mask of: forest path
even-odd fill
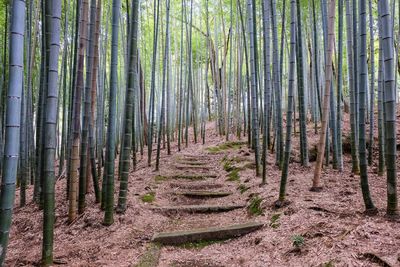
[[[221,242],[228,243],[230,239],[250,233],[262,227],[263,223],[257,222],[247,216],[245,210],[248,200],[241,194],[246,190],[246,186],[240,183],[239,171],[251,167],[251,160],[247,160],[243,157],[231,156],[240,153],[248,154],[246,145],[241,142],[226,142],[219,145],[200,149],[191,153],[181,152],[172,156],[172,160],[164,163],[163,170],[154,176],[156,184],[153,194],[156,198],[150,209],[169,218],[168,227],[156,230],[152,238],[152,243],[139,262],[138,266],[220,266],[211,258],[205,258],[194,256],[188,256],[188,250],[194,250],[198,251],[209,245]],[[179,255],[179,259],[170,259],[171,254]]]

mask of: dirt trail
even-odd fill
[[[246,145],[236,145],[217,151],[213,148],[225,143],[224,138],[217,136],[213,130],[215,124],[207,124],[207,145],[191,143],[178,154],[176,146],[172,147],[173,155],[169,156],[162,150],[160,172],[154,172],[154,167],[147,167],[146,154],[138,163],[138,170],[130,173],[127,213],[115,215],[115,223],[109,227],[102,226],[103,213],[95,203],[93,192],[88,193],[87,211],[72,225],[67,225],[67,204],[65,192],[65,178],[56,183],[57,193],[55,243],[55,258],[69,266],[135,266],[150,247],[152,237],[159,232],[223,226],[253,221],[262,222],[265,226],[257,231],[238,238],[223,241],[175,246],[163,246],[160,251],[158,266],[339,266],[379,266],[370,254],[380,257],[393,266],[400,266],[398,259],[400,251],[400,223],[389,221],[384,217],[386,197],[385,177],[376,176],[376,165],[371,166],[369,174],[372,196],[380,212],[376,217],[368,217],[363,214],[362,196],[359,187],[359,177],[354,177],[350,172],[350,157],[345,154],[343,174],[326,167],[322,177],[324,190],[318,194],[309,191],[314,165],[306,168],[298,165],[298,136],[294,137],[293,154],[294,162],[290,165],[287,195],[290,205],[276,211],[271,204],[277,199],[280,172],[274,164],[274,155],[268,155],[268,172],[267,185],[260,187],[261,178],[254,176],[253,155]],[[19,209],[17,192],[15,213],[11,232],[7,266],[37,266],[40,258],[42,213],[33,203]],[[261,200],[262,214],[258,216],[250,215],[247,208],[239,208],[224,212],[195,213],[191,212],[160,212],[157,207],[192,205],[248,205],[257,194]],[[231,193],[222,197],[189,197],[178,193],[195,190]],[[303,236],[304,244],[300,250],[293,250],[292,239],[295,235]],[[310,147],[314,146],[318,138],[309,126]],[[197,179],[169,177],[184,173],[196,174]],[[181,166],[201,166],[201,168],[185,168]],[[200,179],[206,173],[214,176]],[[32,187],[28,192],[28,200],[32,195]],[[116,181],[116,199],[118,191],[118,181]]]

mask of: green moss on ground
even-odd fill
[[[158,266],[160,254],[161,254],[161,245],[155,243],[151,243],[147,250],[141,257],[136,265],[133,266],[138,267],[154,267]]]
[[[221,240],[207,240],[209,241],[204,241],[192,242],[179,245],[179,247],[187,249],[195,249],[199,250],[204,248],[210,245],[222,242]]]
[[[263,210],[264,211],[261,205],[261,203],[263,199],[261,198],[257,195],[256,195],[251,198],[250,203],[248,207],[248,210],[249,214],[257,216],[263,214]]]
[[[168,177],[166,176],[160,175],[156,175],[155,177],[155,181],[158,183],[162,182],[168,179]]]
[[[237,189],[239,190],[241,194],[245,193],[246,191],[250,189],[251,188],[243,184],[240,184]]]
[[[270,224],[269,225],[273,228],[275,229],[279,227],[280,225],[279,218],[280,220],[281,213],[275,213],[277,214],[273,214],[270,220]]]
[[[155,192],[148,192],[150,193],[146,193],[146,194],[141,196],[141,200],[146,203],[150,203],[154,202],[155,198]]]
[[[226,142],[217,146],[214,146],[206,148],[207,151],[211,153],[218,153],[224,151],[224,150],[237,149],[241,148],[243,145],[247,144],[247,142],[239,141],[233,141],[229,142]]]
[[[237,169],[235,169],[231,171],[228,175],[227,181],[232,181],[232,182],[236,181],[240,181],[240,179],[239,170]]]

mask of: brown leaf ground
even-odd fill
[[[267,185],[260,187],[261,177],[255,177],[254,169],[246,168],[239,172],[240,182],[229,182],[221,160],[240,156],[244,163],[253,161],[253,155],[245,145],[216,154],[209,154],[205,148],[223,143],[225,139],[215,134],[214,123],[206,126],[208,132],[206,145],[191,143],[178,154],[174,143],[172,156],[167,156],[163,150],[160,171],[155,173],[146,163],[146,155],[138,162],[138,170],[130,175],[127,213],[115,215],[115,223],[108,227],[102,225],[103,213],[94,202],[94,195],[91,191],[87,197],[87,209],[73,225],[67,225],[66,179],[59,180],[56,185],[57,196],[54,256],[57,260],[69,266],[134,266],[145,252],[154,233],[158,231],[191,229],[197,227],[216,226],[256,220],[265,223],[265,228],[240,238],[213,243],[197,248],[167,246],[162,248],[159,266],[346,266],[380,266],[367,257],[360,257],[365,253],[371,253],[385,260],[393,266],[400,266],[400,223],[385,218],[386,186],[385,177],[376,176],[376,160],[369,170],[369,174],[372,196],[380,213],[373,217],[365,216],[359,184],[359,177],[351,174],[351,164],[349,155],[344,155],[344,171],[340,173],[330,167],[324,170],[322,178],[324,189],[321,193],[309,192],[315,163],[303,168],[295,161],[290,166],[287,192],[288,206],[275,211],[272,204],[277,198],[281,173],[274,164],[274,155],[268,155],[268,172]],[[38,266],[41,253],[42,212],[32,203],[22,208],[18,207],[18,190],[6,266]],[[216,214],[162,214],[149,208],[156,206],[186,204],[237,204],[246,203],[256,193],[263,199],[264,214],[252,218],[245,209]],[[173,167],[183,154],[190,155],[203,155],[210,168],[209,172],[218,174],[218,178],[211,178],[204,181],[186,181],[176,180],[156,181],[154,177],[159,174],[164,175],[179,173]],[[171,194],[182,187],[191,187],[193,183],[202,187],[219,184],[223,190],[231,190],[234,194],[224,198],[204,200],[192,199]],[[293,249],[292,240],[293,235],[302,235],[305,241],[299,252]],[[144,203],[140,197],[149,192],[156,192],[154,203]],[[318,138],[310,125],[308,134],[310,147],[316,143]],[[298,133],[294,139],[293,153],[296,160],[298,156]],[[237,189],[240,184],[251,188],[242,194]],[[28,191],[28,199],[32,198],[32,187]],[[118,189],[118,181],[116,181],[116,200]],[[196,170],[197,175],[203,170]]]

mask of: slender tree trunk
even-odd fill
[[[167,84],[166,83],[166,79],[168,63],[169,47],[169,19],[170,1],[166,0],[166,32],[164,52],[163,67],[162,85],[161,102],[161,110],[158,129],[157,155],[156,160],[156,171],[160,170],[159,169],[160,153],[161,147],[161,143],[162,131],[165,119],[165,115],[166,89]]]
[[[120,8],[120,0],[112,0],[112,28],[111,53],[110,76],[110,84],[109,107],[109,112],[107,132],[107,137],[106,156],[104,176],[106,187],[105,215],[103,224],[108,226],[114,223],[113,215],[114,207],[114,166],[115,154],[116,124],[117,84],[118,53],[118,36],[119,30]]]
[[[259,127],[258,118],[258,114],[257,91],[257,82],[256,55],[255,51],[256,49],[255,45],[256,41],[255,34],[256,36],[255,29],[253,19],[254,19],[253,14],[252,0],[248,0],[247,4],[248,6],[248,13],[250,41],[250,51],[251,81],[251,97],[252,103],[251,101],[252,107],[252,132],[254,143],[254,148],[256,168],[256,173],[257,177],[260,173],[259,168],[260,163],[259,160],[259,137],[258,139],[259,134],[258,125]]]
[[[382,29],[382,41],[384,70],[384,104],[385,114],[384,118],[385,130],[385,136],[386,150],[385,148],[387,179],[387,214],[390,216],[398,216],[397,183],[396,152],[396,88],[394,82],[395,71],[394,68],[394,57],[393,26],[388,3],[388,0],[379,0],[378,4],[380,4],[379,16],[381,17]]]
[[[383,176],[385,169],[385,148],[384,119],[383,96],[384,77],[383,76],[383,58],[382,35],[382,31],[381,29],[382,25],[381,18],[378,14],[379,41],[379,56],[378,79],[378,145],[379,149],[378,170],[378,175]],[[380,8],[380,4],[378,4],[378,11]]]
[[[264,129],[263,141],[262,160],[263,171],[262,176],[262,183],[265,184],[266,182],[266,168],[268,143],[269,131],[269,118],[271,98],[271,81],[270,58],[270,11],[270,6],[267,0],[262,0],[263,16],[263,31],[264,67],[264,125],[263,123]]]
[[[89,140],[89,128],[91,119],[91,110],[92,92],[91,88],[92,84],[92,78],[93,72],[92,72],[94,61],[94,46],[95,32],[96,10],[96,0],[91,0],[90,5],[90,20],[88,26],[89,30],[88,41],[88,51],[86,69],[86,78],[84,96],[84,109],[82,127],[82,133],[80,155],[79,182],[79,191],[78,212],[83,213],[85,209],[86,203],[87,181],[88,171],[91,172],[90,166],[90,162],[88,162]]]
[[[292,131],[292,127],[294,104],[294,98],[293,91],[294,93],[295,82],[296,52],[296,0],[290,0],[291,7],[291,11],[290,15],[291,19],[290,26],[290,60],[288,92],[288,104],[286,116],[287,116],[286,121],[286,135],[285,152],[280,184],[279,196],[278,201],[274,203],[277,207],[281,207],[285,199],[286,193],[286,186],[287,182],[291,148]]]
[[[74,95],[73,120],[73,139],[72,144],[70,172],[71,178],[70,177],[69,196],[69,221],[71,222],[76,219],[77,207],[78,181],[79,163],[79,153],[81,114],[81,97],[83,86],[84,55],[86,47],[86,32],[87,28],[86,26],[86,22],[88,11],[88,7],[87,0],[83,0],[82,12],[81,16],[77,16],[77,19],[80,19],[79,36],[79,50],[77,72],[77,77],[74,83],[75,90]],[[79,4],[77,8],[78,10],[80,5]]]
[[[354,78],[355,80],[354,64],[353,49],[351,49],[353,46],[352,30],[353,30],[352,24],[350,0],[346,0],[346,17],[347,39],[347,45],[348,65],[349,83],[350,105],[350,111],[351,139],[351,145],[352,167],[352,172],[355,174],[359,174],[360,170],[359,163],[357,137],[356,139],[357,134],[356,113],[357,113],[356,106],[356,92]]]
[[[49,57],[47,60],[48,64],[47,85],[47,90],[45,120],[45,130],[46,136],[44,144],[45,157],[44,159],[45,173],[43,189],[44,197],[43,234],[42,265],[53,265],[53,247],[54,233],[55,211],[55,159],[56,141],[57,137],[56,134],[58,95],[58,68],[60,44],[61,0],[46,0],[46,21],[46,25],[50,25],[49,30]]]
[[[359,75],[360,73],[359,82],[360,82],[359,87],[359,111],[358,113],[359,117],[358,121],[359,125],[359,148],[360,170],[361,187],[366,211],[375,213],[377,211],[374,205],[369,191],[367,163],[366,148],[365,116],[366,112],[365,110],[366,106],[366,95],[368,84],[368,77],[367,54],[367,44],[366,37],[367,33],[366,14],[366,0],[360,0],[360,8],[359,12],[360,16],[360,23],[359,21],[360,28],[359,32],[360,32],[360,62],[359,66],[360,68]]]
[[[21,99],[23,87],[23,63],[25,20],[25,1],[19,0],[12,1],[12,7],[10,35],[10,46],[9,83],[7,98],[5,142],[3,165],[3,176],[1,181],[0,204],[0,266],[2,266],[5,260],[9,236],[9,232],[11,225],[15,194],[16,180],[19,152]]]
[[[134,116],[135,105],[134,103],[137,90],[138,80],[138,73],[137,69],[138,63],[137,51],[138,27],[138,10],[139,4],[137,0],[132,0],[131,24],[130,29],[131,31],[129,35],[131,37],[129,53],[129,64],[128,81],[125,104],[124,132],[123,145],[121,149],[121,158],[122,164],[120,165],[122,168],[119,179],[120,181],[120,187],[117,212],[125,212],[126,208],[126,202],[128,187],[128,181],[130,162],[130,155],[132,151],[132,133],[134,121],[135,121]],[[134,150],[133,153],[137,153]]]
[[[276,163],[279,167],[282,165],[283,159],[284,150],[283,145],[282,106],[282,98],[281,94],[282,94],[280,77],[279,70],[279,63],[278,42],[276,6],[276,0],[270,0],[271,10],[272,33],[273,39],[273,74],[275,101],[275,114],[276,148]]]
[[[297,63],[298,90],[299,108],[300,130],[300,138],[301,162],[303,166],[308,166],[309,162],[308,151],[307,130],[306,126],[307,122],[307,111],[305,99],[304,85],[303,58],[302,30],[301,17],[301,11],[300,0],[296,0],[297,6],[297,47],[298,45],[297,58],[298,58]]]
[[[314,173],[313,184],[311,190],[316,191],[320,191],[322,188],[320,182],[320,178],[322,169],[322,165],[324,158],[324,152],[326,141],[327,130],[329,114],[329,102],[331,86],[332,74],[332,54],[334,43],[334,32],[335,10],[335,0],[330,0],[329,10],[328,25],[328,36],[327,53],[325,65],[325,89],[323,105],[323,111],[321,121],[322,121],[321,125],[320,140],[319,138],[317,159]]]
[[[159,10],[160,0],[154,0],[154,16],[156,17],[154,26],[153,41],[152,61],[151,80],[150,96],[149,107],[149,121],[148,125],[149,125],[148,135],[147,140],[148,138],[147,146],[148,144],[148,166],[151,166],[152,145],[153,141],[154,117],[154,113],[155,83],[155,75],[157,60],[157,48],[158,38],[159,16]]]
[[[337,145],[338,151],[337,166],[339,171],[341,172],[343,171],[342,142],[342,104],[341,106],[343,94],[342,92],[343,82],[342,68],[343,69],[343,0],[339,0],[338,15],[338,63],[337,86]]]

